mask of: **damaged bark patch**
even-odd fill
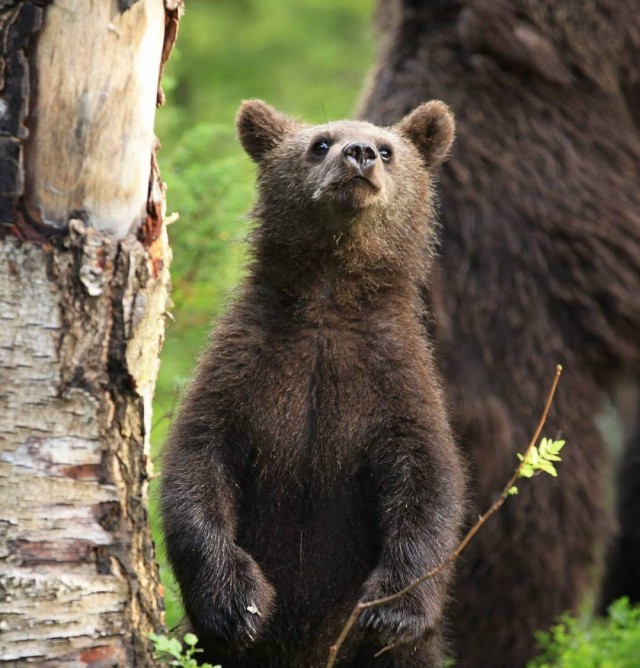
[[[30,75],[28,53],[33,35],[41,29],[43,14],[42,2],[5,2],[0,9],[0,239],[8,233],[16,233],[17,206],[24,189],[23,166],[24,159],[22,142],[28,135],[26,121],[29,111]]]
[[[113,660],[117,658],[115,647],[108,645],[100,645],[84,651],[79,656],[80,660],[86,664],[86,666],[95,666],[98,662],[102,665],[120,665],[113,662]]]
[[[32,565],[36,563],[46,563],[57,564],[66,562],[73,564],[92,561],[94,557],[94,545],[90,542],[77,539],[62,541],[40,541],[36,542],[24,540],[9,541],[8,546],[14,560],[22,565]]]
[[[82,11],[70,11],[67,2],[54,0],[48,8],[33,54],[31,85],[37,96],[38,109],[25,148],[25,202],[48,227],[65,229],[71,215],[76,215],[93,227],[118,239],[136,232],[144,220],[149,190],[151,157],[154,150],[154,124],[158,83],[165,33],[166,11],[161,2],[154,0],[128,0],[119,4],[120,10],[115,12],[112,3],[101,0],[84,0]]]
[[[119,527],[122,516],[121,507],[118,502],[102,502],[95,507],[95,515],[98,522],[105,530],[112,532]]]

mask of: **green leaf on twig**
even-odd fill
[[[543,438],[538,446],[531,447],[524,455],[518,454],[521,463],[519,467],[518,477],[529,478],[541,472],[544,472],[554,477],[557,477],[557,471],[553,462],[557,462],[561,461],[560,452],[565,444],[565,440],[555,440]]]

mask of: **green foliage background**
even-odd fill
[[[261,97],[285,112],[315,123],[351,115],[375,50],[371,26],[374,0],[186,0],[186,12],[181,22],[177,45],[163,80],[168,103],[159,111],[155,130],[163,146],[159,156],[163,178],[168,184],[168,210],[178,212],[181,218],[168,229],[174,257],[172,265],[173,297],[173,322],[169,322],[154,406],[152,446],[157,471],[160,451],[178,397],[188,379],[211,324],[241,277],[247,229],[245,214],[251,205],[255,172],[235,139],[234,118],[241,99]],[[173,584],[165,564],[161,536],[158,527],[155,495],[152,490],[153,527],[166,594],[168,626],[173,626],[181,617]]]
[[[529,668],[638,668],[640,664],[640,607],[630,607],[628,599],[623,598],[610,605],[608,618],[585,621],[565,616],[546,633],[540,633],[538,637],[541,647],[541,655],[529,664]]]

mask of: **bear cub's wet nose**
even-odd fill
[[[355,141],[346,145],[342,150],[342,155],[348,163],[357,168],[360,173],[365,173],[373,167],[378,157],[378,153],[376,149],[371,143],[363,141]]]

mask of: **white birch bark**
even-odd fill
[[[125,3],[108,0],[56,0],[42,11],[35,2],[15,0],[0,5],[0,37],[5,49],[0,74],[0,139],[0,666],[145,666],[151,663],[146,633],[162,626],[161,592],[147,520],[149,469],[148,445],[151,405],[168,301],[168,265],[170,256],[164,223],[164,189],[155,166],[153,124],[160,71],[175,36],[180,3],[176,0],[139,0]]]

